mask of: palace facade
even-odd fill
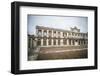
[[[80,28],[79,30],[76,26],[72,28],[69,29],[71,30],[66,30],[54,28],[47,27],[41,26],[36,26],[36,35],[28,35],[28,48],[41,47],[50,47],[65,46],[84,46],[82,45],[88,46],[88,33],[84,33],[80,32]]]

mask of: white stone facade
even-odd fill
[[[41,26],[36,26],[36,32],[37,36],[33,36],[35,35],[29,37],[29,42],[28,40],[29,44],[29,47],[34,47],[34,45],[35,43],[35,46],[39,46],[43,47],[46,46],[44,47],[57,46],[74,46],[87,45],[88,43],[88,33],[83,33],[79,31],[81,30],[76,27],[70,29],[72,30],[66,30],[60,29],[52,28]],[[33,40],[33,45],[31,41]]]

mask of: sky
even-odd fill
[[[70,28],[76,26],[79,30],[80,28],[80,32],[84,32],[84,33],[88,32],[88,17],[84,17],[72,16],[55,16],[51,15],[53,16],[47,15],[29,15],[27,16],[28,26],[27,24],[28,29],[26,30],[28,30],[28,34],[33,35],[34,34],[35,36],[36,30],[36,26],[42,26],[54,28],[62,29],[66,30],[70,30]]]

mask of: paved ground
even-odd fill
[[[47,60],[51,59],[49,60],[56,59],[72,59],[83,58],[87,58],[88,57],[88,53],[87,48],[82,49],[78,48],[80,49],[73,49],[59,48],[52,49],[48,48],[43,48],[45,49],[42,48],[39,53],[38,56],[38,58],[36,59],[41,60]]]
[[[28,60],[48,60],[63,59],[77,59],[84,58],[88,58],[88,53],[87,46],[68,46],[66,47],[42,47],[38,48],[40,47],[33,49],[31,49],[28,56]]]

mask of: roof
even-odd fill
[[[72,30],[67,30],[55,28],[48,27],[42,26],[36,26],[36,29],[40,29],[49,30],[53,30],[63,32],[73,32]],[[79,31],[81,30],[76,27],[70,29],[76,29],[80,32],[77,32],[78,33],[82,33]],[[73,33],[76,33],[76,32],[75,32]]]

